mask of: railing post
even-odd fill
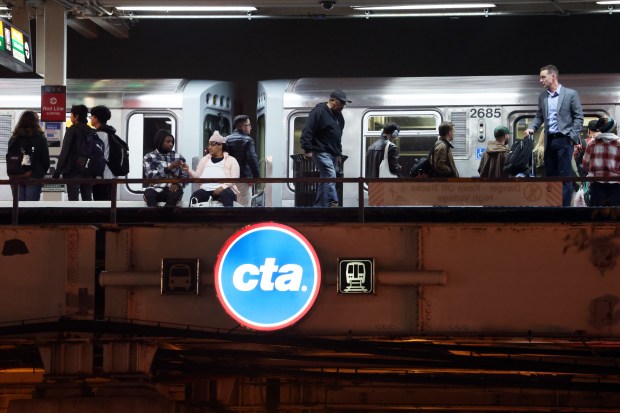
[[[114,184],[111,184],[111,204],[110,219],[110,223],[114,225],[117,223],[117,187],[116,178]]]

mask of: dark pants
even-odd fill
[[[11,184],[11,188],[13,193],[13,197],[15,197],[15,193],[18,189],[19,191],[18,201],[39,201],[41,196],[42,188],[42,184]]]
[[[590,194],[590,206],[620,206],[620,184],[615,184],[596,182],[591,182],[589,190]]]
[[[174,192],[170,191],[169,187],[166,187],[161,190],[156,190],[153,188],[147,188],[144,193],[144,199],[148,207],[157,207],[159,202],[165,202],[165,207],[174,207],[178,204],[184,194],[182,188]]]
[[[207,191],[203,189],[199,189],[192,194],[192,198],[196,198],[198,203],[207,202],[211,196],[212,197],[220,201],[224,207],[233,207],[234,200],[236,202],[237,196],[231,188],[227,188],[222,191],[218,197],[213,197],[213,191]]]
[[[68,198],[71,201],[79,201],[81,196],[82,201],[92,201],[92,184],[66,184],[67,188]],[[63,174],[63,178],[68,179],[93,179],[89,174],[75,173],[71,173],[69,174]]]
[[[111,184],[96,184],[92,186],[92,190],[93,200],[98,201],[104,201],[111,200],[111,193],[112,191]]]
[[[574,176],[572,168],[572,159],[574,148],[574,144],[570,137],[558,133],[547,135],[547,142],[544,157],[545,172],[547,177],[570,177]],[[562,190],[562,206],[570,206],[573,192],[573,182],[564,182]]]

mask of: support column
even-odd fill
[[[44,85],[66,85],[66,80],[67,30],[67,13],[65,7],[57,1],[46,1],[44,4],[44,28],[43,32],[44,64]],[[37,38],[37,46],[40,47],[41,39]]]

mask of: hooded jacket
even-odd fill
[[[341,143],[342,135],[345,124],[344,118],[341,113],[335,113],[328,107],[327,103],[318,103],[310,113],[302,133],[301,140],[301,146],[305,153],[314,152],[327,152],[334,156],[342,156],[342,147]]]
[[[490,141],[487,146],[486,150],[483,154],[478,170],[480,177],[487,178],[509,177],[508,173],[503,171],[505,162],[508,156],[509,150],[505,144],[502,144],[496,141]]]
[[[59,178],[61,174],[65,177],[70,176],[83,175],[84,169],[78,163],[78,143],[80,139],[93,131],[94,130],[85,123],[77,122],[68,128],[63,139],[61,153],[60,153],[56,169],[53,175],[54,178]],[[85,177],[91,177],[90,175]]]

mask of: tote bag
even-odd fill
[[[379,169],[379,178],[398,178],[398,176],[390,172],[389,164],[388,159],[388,153],[390,145],[394,145],[392,143],[388,141],[385,146],[384,157],[380,164]]]

